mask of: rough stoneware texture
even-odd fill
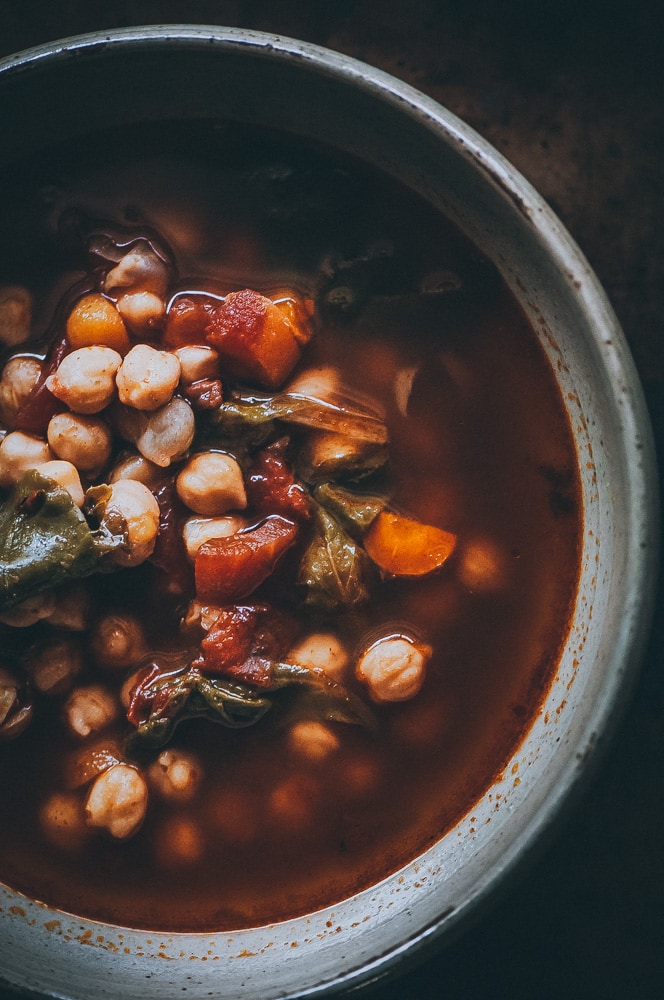
[[[22,949],[31,939],[25,928],[34,920],[45,946],[44,976],[56,965],[71,965],[72,948],[79,963],[70,994],[92,1000],[92,996],[168,996],[168,983],[179,996],[181,974],[191,997],[213,989],[217,996],[277,996],[289,991],[289,976],[307,967],[310,986],[342,970],[338,956],[345,955],[346,969],[380,957],[414,935],[426,936],[443,911],[452,908],[445,920],[451,927],[472,897],[483,895],[488,885],[523,852],[565,787],[576,780],[580,764],[612,712],[612,695],[623,654],[630,652],[639,620],[638,593],[623,588],[626,581],[639,582],[637,551],[644,507],[637,448],[649,445],[640,435],[641,402],[621,337],[587,267],[526,185],[509,179],[507,168],[487,150],[477,149],[474,137],[455,121],[446,119],[453,139],[443,149],[428,135],[413,161],[416,138],[411,110],[403,131],[404,144],[389,166],[447,207],[522,288],[520,296],[533,316],[553,359],[559,352],[573,372],[565,382],[579,434],[579,452],[595,465],[586,475],[586,502],[595,534],[586,536],[585,562],[590,568],[583,592],[596,624],[606,609],[609,626],[602,636],[590,631],[586,612],[576,622],[561,673],[530,739],[520,750],[500,783],[441,846],[384,886],[366,893],[349,907],[262,933],[258,940],[243,935],[171,941],[83,926],[7,900],[2,907],[14,906],[2,935],[12,948],[15,976],[30,968],[20,981],[34,987],[49,980],[35,978],[35,963]],[[352,144],[359,143],[371,123],[371,138],[389,154],[396,110],[372,115],[369,82]],[[122,969],[140,973],[140,990],[122,982]],[[583,343],[599,311],[600,334],[592,344]],[[393,106],[422,102],[400,88]],[[438,110],[423,102],[428,130],[440,116]],[[479,153],[486,159],[478,178],[468,166]],[[544,249],[552,245],[563,271],[550,265]],[[600,574],[594,570],[595,538],[601,537]],[[606,672],[589,670],[595,651],[605,665]],[[614,519],[624,526],[611,540],[605,534]],[[443,161],[447,175],[441,188],[435,174]],[[558,771],[561,745],[569,748]],[[108,967],[115,968],[112,984],[106,979]],[[353,926],[368,916],[361,933]],[[473,210],[465,210],[471,191]],[[490,842],[486,819],[492,817]],[[76,947],[79,939],[94,947]]]

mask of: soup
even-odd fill
[[[135,927],[165,930],[236,930],[306,913],[366,888],[418,855],[463,817],[506,764],[541,705],[566,634],[579,571],[581,500],[573,439],[551,368],[528,322],[496,271],[430,206],[377,172],[318,147],[222,123],[172,124],[139,131],[105,132],[4,173],[13,199],[0,218],[0,312],[7,348],[0,392],[5,432],[0,452],[3,511],[0,791],[2,808],[0,879],[20,891],[74,913]]]

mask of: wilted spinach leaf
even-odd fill
[[[314,535],[303,555],[298,573],[297,583],[305,588],[305,603],[329,611],[339,607],[346,608],[362,603],[370,597],[367,583],[371,569],[371,563],[365,552],[344,529],[338,521],[322,507],[318,506],[315,511],[315,526]]]
[[[87,576],[96,570],[103,556],[124,542],[124,525],[117,535],[105,530],[94,531],[67,491],[52,480],[31,469],[22,477],[0,510],[0,607],[7,608],[35,594],[68,581]]]
[[[361,537],[377,516],[387,506],[387,499],[378,495],[362,494],[328,482],[323,483],[316,487],[313,493],[314,499],[342,524],[341,525],[352,535],[357,538]]]
[[[134,754],[162,747],[169,741],[174,731],[181,722],[194,718],[205,718],[232,728],[241,728],[255,724],[271,707],[271,701],[246,684],[216,677],[211,678],[190,667],[177,673],[170,672],[153,678],[139,688],[142,702],[151,706],[146,716],[139,722],[127,741],[127,752]]]
[[[298,695],[307,716],[374,728],[375,721],[370,710],[360,698],[319,671],[311,670],[298,665],[273,662],[271,666],[272,682],[268,688],[257,689],[248,684],[217,676],[210,677],[189,666],[179,670],[149,676],[146,682],[139,686],[141,704],[149,708],[127,740],[127,753],[138,756],[166,745],[181,722],[194,718],[204,718],[233,729],[245,728],[256,724],[272,707],[276,693],[286,688],[301,688],[305,692]]]
[[[249,395],[235,394],[209,415],[211,422],[224,434],[230,437],[241,436],[251,429],[258,434],[261,428],[268,436],[275,421],[334,432],[375,444],[385,444],[388,438],[386,425],[380,417],[358,406],[354,401],[341,398],[333,400],[322,400],[302,394],[282,392],[272,396],[257,393]]]

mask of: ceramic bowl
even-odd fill
[[[498,780],[459,824],[422,856],[377,885],[327,909],[270,926],[224,934],[153,934],[97,923],[54,910],[0,886],[0,976],[14,986],[49,995],[87,1000],[104,998],[267,998],[325,995],[382,977],[431,943],[447,940],[509,878],[550,829],[610,734],[633,677],[648,625],[654,574],[655,500],[654,465],[648,420],[634,367],[615,317],[585,258],[543,201],[508,162],[454,115],[397,79],[333,52],[290,39],[220,27],[160,26],[92,34],[45,45],[0,62],[0,158],[4,161],[83,136],[102,106],[107,125],[171,118],[227,117],[318,139],[394,176],[451,218],[497,266],[528,314],[557,375],[575,433],[584,500],[583,567],[572,625],[551,689],[529,732]]]

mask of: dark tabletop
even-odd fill
[[[661,461],[664,441],[664,69],[658,0],[492,0],[381,0],[325,0],[184,0],[55,0],[46,4],[0,0],[0,55],[81,31],[151,23],[196,22],[267,30],[321,44],[377,66],[417,87],[455,112],[493,144],[534,184],[567,226],[596,270],[622,323],[644,386]],[[664,681],[661,659],[663,624],[661,589],[642,672],[615,739],[583,797],[536,863],[456,942],[370,991],[373,1000],[476,1000],[480,998],[515,1000],[608,1000],[664,997]]]

